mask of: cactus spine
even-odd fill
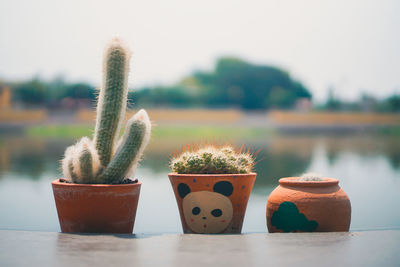
[[[63,173],[65,178],[76,183],[118,183],[129,176],[134,174],[139,161],[149,140],[151,131],[151,123],[145,110],[141,110],[132,117],[128,122],[123,137],[119,140],[117,149],[115,144],[118,136],[120,127],[125,113],[127,98],[127,79],[128,75],[130,54],[127,49],[123,47],[117,39],[114,39],[110,46],[106,49],[104,63],[104,76],[103,85],[100,91],[97,108],[97,115],[95,131],[93,141],[86,137],[83,138],[73,146],[67,148],[65,154],[62,164]]]

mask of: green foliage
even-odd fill
[[[85,99],[94,100],[96,97],[96,90],[91,86],[87,84],[83,83],[77,83],[75,84],[65,84],[63,89],[62,87],[63,92],[61,93],[61,97],[58,97],[58,99],[62,98],[67,97],[75,99]]]
[[[235,107],[249,110],[275,108],[290,108],[294,106],[298,98],[311,98],[311,95],[305,87],[299,82],[292,79],[288,73],[277,68],[263,65],[255,65],[236,58],[222,58],[217,61],[214,72],[196,72],[192,75],[183,79],[179,84],[169,87],[163,87],[147,88],[140,91],[136,94],[137,99],[149,104],[155,104],[164,103],[176,106],[191,106],[195,103],[213,107]],[[162,94],[166,96],[160,99]]]
[[[362,93],[360,99],[356,101],[345,101],[335,97],[333,93],[333,89],[330,88],[328,98],[325,104],[319,108],[320,110],[339,111],[373,112],[390,113],[396,113],[400,112],[400,94],[395,94],[383,99],[379,99],[367,93]]]
[[[151,87],[144,87],[135,92],[129,92],[128,98],[130,103],[140,103],[140,107],[201,107],[224,108],[239,108],[247,110],[268,109],[276,108],[283,109],[290,109],[295,107],[296,101],[300,98],[312,99],[312,95],[304,85],[290,76],[288,72],[273,66],[253,64],[237,58],[224,57],[217,60],[214,70],[208,72],[202,71],[196,71],[192,74],[185,77],[178,83],[167,86],[163,85]],[[90,107],[96,98],[96,90],[92,85],[85,83],[68,83],[61,76],[51,81],[44,81],[38,78],[23,82],[6,83],[12,88],[13,102],[26,107],[37,106],[57,109],[61,108],[70,110],[82,107]],[[398,93],[383,99],[378,99],[370,95],[364,94],[356,101],[345,101],[334,95],[334,88],[328,88],[328,97],[326,102],[317,107],[319,110],[342,111],[357,111],[400,112],[400,97]],[[109,80],[109,85],[113,84],[112,80]],[[112,86],[121,86],[117,83]],[[118,60],[112,63],[117,64]]]
[[[13,95],[13,101],[20,102],[24,103],[28,105],[37,104],[45,104],[47,101],[48,89],[45,83],[36,78],[32,80],[27,82],[12,85]]]
[[[191,151],[185,152],[171,160],[170,166],[173,172],[181,174],[238,174],[249,173],[252,171],[254,164],[254,157],[249,153],[237,152],[230,146],[225,146],[220,148],[213,146],[207,146],[207,147]]]
[[[334,111],[338,110],[342,108],[343,104],[340,100],[335,97],[333,88],[331,88],[329,89],[328,98],[325,105],[324,109],[332,111]]]
[[[231,105],[245,109],[264,109],[274,107],[292,107],[298,97],[305,97],[309,98],[312,96],[297,82],[292,80],[288,73],[274,67],[259,65],[254,65],[238,59],[232,58],[221,58],[217,63],[214,73],[197,73],[196,77],[208,89],[208,93],[211,97],[207,98],[210,104],[222,106]],[[275,102],[277,97],[277,92],[281,94],[279,101]],[[275,93],[270,96],[275,88]],[[278,87],[280,91],[276,91]]]
[[[58,78],[52,81],[45,81],[35,77],[34,79],[22,82],[10,83],[9,84],[11,88],[14,103],[22,104],[27,107],[36,106],[51,108],[78,108],[78,101],[84,100],[89,104],[96,99],[96,91],[94,87],[85,83],[69,83],[60,78]],[[66,99],[72,100],[74,102],[72,106],[64,103]]]
[[[160,125],[152,131],[152,136],[156,138],[178,138],[179,140],[186,139],[186,141],[192,141],[199,138],[220,139],[225,139],[229,136],[230,139],[239,139],[244,137],[249,138],[262,138],[275,132],[271,129],[249,127],[231,126],[227,126],[215,125],[211,126],[183,125]],[[38,125],[27,127],[25,132],[28,136],[39,137],[75,139],[92,134],[93,130],[91,126],[87,125],[74,125]]]
[[[182,107],[195,106],[200,104],[202,102],[187,93],[185,88],[181,86],[176,86],[168,87],[158,86],[160,87],[148,88],[143,88],[138,92],[130,92],[128,95],[129,102],[133,103],[134,99],[140,102],[140,106],[152,107],[156,107],[156,108],[173,106],[178,107]]]
[[[397,94],[390,97],[385,100],[385,110],[389,111],[390,112],[400,112],[400,95],[398,94]]]
[[[92,127],[87,125],[36,125],[30,127],[26,129],[26,134],[29,136],[47,137],[58,138],[66,138],[70,139],[74,138],[74,139],[89,135],[93,133]]]

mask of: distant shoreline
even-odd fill
[[[312,111],[308,112],[284,111],[254,112],[250,113],[234,109],[148,109],[149,115],[155,127],[165,131],[175,130],[179,133],[181,131],[196,135],[208,129],[215,135],[235,136],[237,131],[252,134],[256,132],[262,135],[274,133],[298,134],[381,134],[400,135],[400,114],[378,113],[325,112]],[[2,110],[0,114],[0,134],[27,134],[37,136],[54,136],[76,137],[92,134],[95,118],[95,111],[83,109],[75,111],[49,111],[41,109],[38,110]],[[126,114],[126,118],[130,117],[136,111],[130,111]]]

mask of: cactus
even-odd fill
[[[101,175],[101,179],[109,183],[116,183],[122,176],[133,175],[140,158],[135,155],[141,155],[148,142],[150,134],[151,126],[147,113],[143,110],[140,110],[137,114],[132,117],[128,122],[123,136],[118,148],[111,161]]]
[[[242,174],[251,172],[255,163],[253,155],[247,152],[236,151],[232,146],[228,145],[221,147],[207,145],[206,147],[190,151],[185,152],[176,157],[171,160],[170,166],[173,172],[180,174]]]
[[[81,140],[74,145],[67,148],[62,164],[64,177],[77,183],[96,183],[96,177],[94,174],[98,173],[100,169],[100,162],[96,151],[91,140],[84,136]]]
[[[309,172],[304,174],[299,177],[299,181],[323,181],[324,179],[321,174]]]
[[[127,99],[127,78],[129,70],[129,65],[130,53],[116,40],[106,49],[104,62],[103,85],[100,91],[97,108],[97,114],[94,141],[97,150],[99,154],[100,160],[103,167],[107,166],[110,161],[114,151],[115,141],[119,131],[121,122],[125,112]]]
[[[97,115],[95,131],[93,141],[86,137],[84,137],[74,145],[67,148],[62,163],[62,168],[65,179],[75,183],[98,184],[121,183],[124,179],[133,175],[150,138],[151,128],[151,124],[148,116],[145,110],[141,110],[134,115],[128,122],[124,133],[116,146],[116,142],[124,115],[126,107],[127,97],[127,80],[130,54],[117,39],[114,39],[110,46],[106,50],[104,64],[104,78],[103,85],[100,91],[97,108]]]

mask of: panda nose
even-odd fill
[[[201,218],[205,220],[206,218],[207,217],[203,217]]]

